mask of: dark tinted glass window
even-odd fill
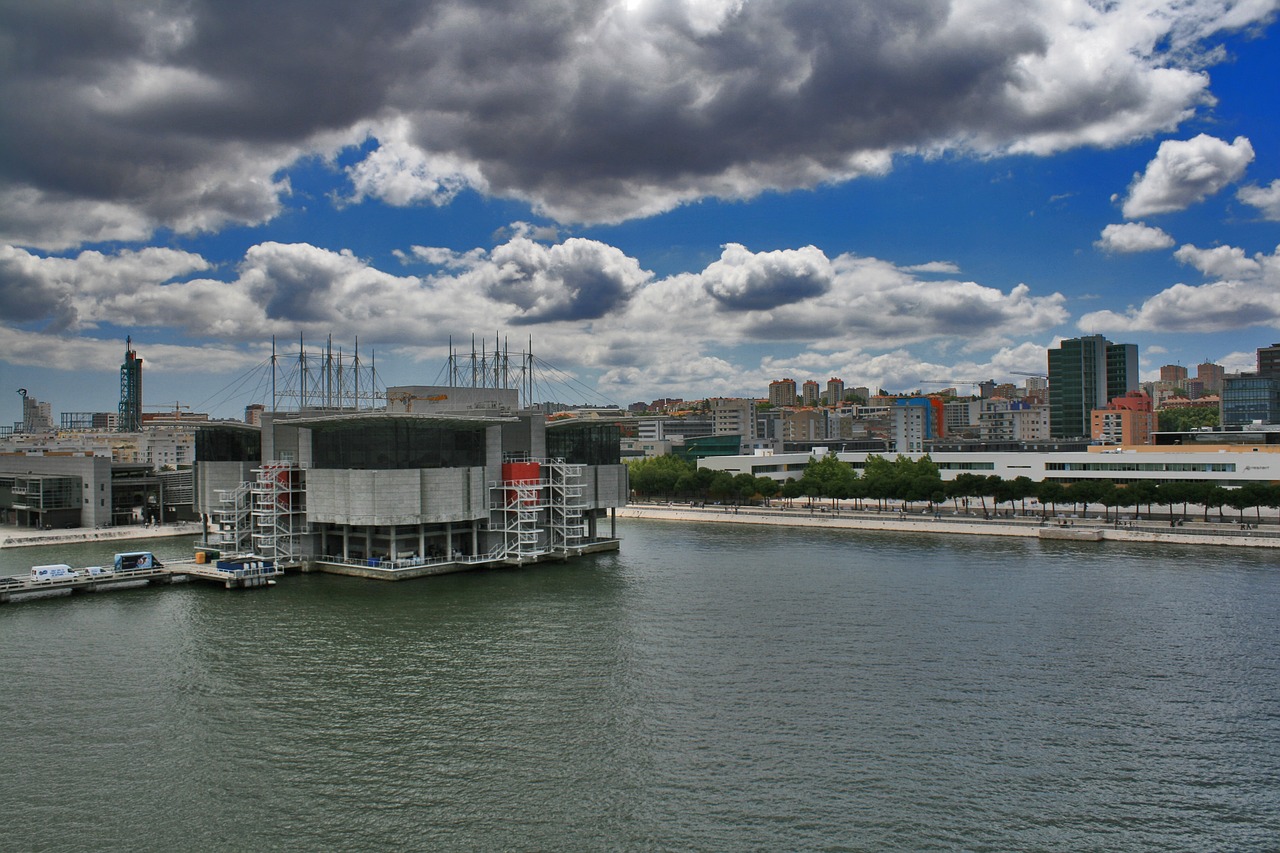
[[[205,428],[197,429],[195,440],[195,457],[197,461],[218,462],[246,461],[255,462],[261,461],[261,433],[255,430]]]
[[[546,438],[547,454],[549,458],[563,458],[567,463],[595,465],[620,464],[621,430],[616,424],[601,425],[586,425],[558,426],[547,430]]]
[[[471,467],[485,465],[485,430],[445,428],[398,419],[376,424],[368,422],[313,430],[312,438],[313,467],[331,469],[401,469]]]

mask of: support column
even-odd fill
[[[426,554],[425,541],[425,524],[420,522],[418,525],[418,545],[417,554],[419,558],[424,558]]]
[[[471,522],[471,555],[478,556],[479,551],[478,546],[478,539],[477,522],[473,519]]]
[[[398,525],[394,524],[390,526],[390,559],[394,561],[397,559],[398,534]]]
[[[453,535],[452,522],[446,522],[445,535],[446,533],[445,554],[448,559],[452,561],[454,552]]]
[[[350,560],[350,555],[349,547],[350,539],[350,525],[345,523],[342,527],[342,556],[344,560]]]

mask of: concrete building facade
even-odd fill
[[[452,561],[461,565],[496,562],[519,563],[555,554],[569,555],[616,539],[611,511],[627,502],[627,473],[620,456],[620,431],[616,423],[568,418],[548,423],[542,412],[473,408],[452,412],[264,412],[261,430],[242,424],[210,424],[197,435],[196,508],[217,524],[213,545],[232,551],[251,551],[287,564],[318,560],[348,567],[367,561]]]

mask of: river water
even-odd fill
[[[1280,574],[1273,552],[704,525],[625,520],[623,551],[569,562],[392,584],[322,575],[290,575],[270,590],[230,591],[195,583],[0,606],[0,848],[15,850],[1171,850],[1272,850],[1280,846]],[[0,550],[0,574],[17,573],[38,562],[104,563],[115,545]],[[186,553],[181,541],[152,543],[161,556]]]

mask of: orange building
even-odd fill
[[[1091,437],[1095,442],[1119,445],[1150,445],[1156,424],[1156,417],[1151,398],[1142,391],[1133,391],[1121,397],[1114,398],[1106,407],[1091,410]]]

